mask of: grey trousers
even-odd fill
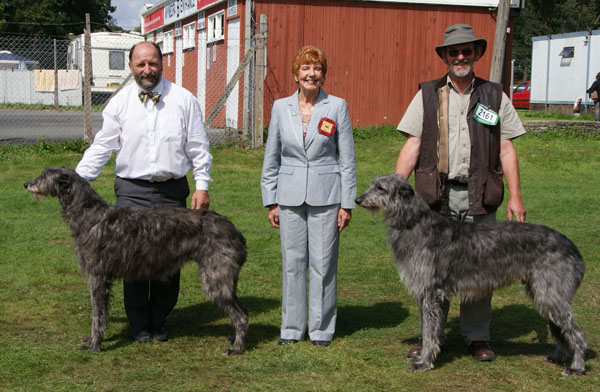
[[[135,337],[140,331],[156,331],[165,324],[166,317],[175,306],[178,299],[180,275],[179,271],[163,280],[143,281],[123,281],[124,293],[124,303],[127,316],[132,328],[132,333]],[[117,206],[138,210],[158,205],[168,205],[185,208],[187,197],[190,193],[186,177],[161,183],[130,179],[124,179],[117,177],[114,184]]]
[[[492,295],[474,302],[460,303],[460,332],[468,346],[474,341],[490,341],[490,329],[492,308],[491,303]],[[449,196],[449,218],[457,221],[477,223],[492,222],[496,221],[496,213],[484,215],[472,216],[468,215],[469,204],[468,195],[468,189],[466,185],[464,186],[451,186]],[[444,322],[445,322],[449,309],[449,300],[441,305],[445,315]]]
[[[337,315],[337,300],[336,291],[337,265],[339,245],[339,234],[337,228],[337,217],[339,205],[315,207],[304,204],[298,207],[279,206],[280,232],[282,255],[282,309],[281,338],[288,339],[302,340],[306,334],[307,314],[307,270],[309,283],[308,304],[308,335],[311,340],[331,340],[334,334]]]

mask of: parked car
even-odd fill
[[[529,109],[530,94],[531,86],[530,81],[524,81],[513,89],[512,101],[513,105],[516,109]]]

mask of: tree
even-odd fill
[[[600,0],[527,0],[524,8],[516,19],[514,24],[515,34],[513,38],[513,57],[515,61],[515,75],[522,75],[522,80],[526,80],[530,72],[531,64],[532,37],[583,31],[590,31],[598,27],[598,17],[600,13]]]
[[[92,31],[113,30],[117,28],[110,14],[117,9],[111,5],[111,0],[0,0],[0,31],[5,34],[12,34],[38,36],[50,36],[60,38],[66,38],[70,32],[76,35],[83,33],[85,26],[85,14],[89,12],[92,27]]]

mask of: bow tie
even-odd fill
[[[157,92],[143,91],[139,91],[138,96],[140,100],[142,103],[146,103],[147,99],[149,98],[156,104],[160,101],[161,94]]]

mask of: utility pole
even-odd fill
[[[264,83],[266,71],[266,53],[267,31],[267,15],[262,13],[259,17],[260,29],[256,37],[255,45],[256,45],[255,63],[254,108],[254,132],[252,148],[257,148],[263,145],[263,128],[264,124],[263,120],[264,108],[263,102],[264,98]]]
[[[84,140],[90,144],[92,141],[92,136],[91,99],[92,62],[91,53],[91,38],[90,15],[87,13],[85,14],[86,24],[84,35],[84,70],[83,83],[84,117]]]
[[[505,55],[507,30],[509,17],[510,5],[510,0],[499,0],[497,14],[496,26],[492,61],[490,75],[490,79],[492,82],[501,83]]]
[[[58,84],[58,75],[57,58],[57,54],[56,39],[54,39],[53,42],[54,64],[54,106],[57,110],[59,107]]]
[[[244,142],[252,138],[253,130],[250,124],[253,119],[250,107],[253,101],[251,97],[252,92],[250,89],[250,63],[245,67],[244,76],[244,80],[243,84],[244,88],[243,95],[243,102],[242,127],[243,131],[241,135],[241,141]],[[245,43],[244,52],[247,53],[253,45],[252,38],[252,17],[254,14],[253,6],[254,2],[251,0],[245,0],[245,23],[244,21],[245,29]]]

